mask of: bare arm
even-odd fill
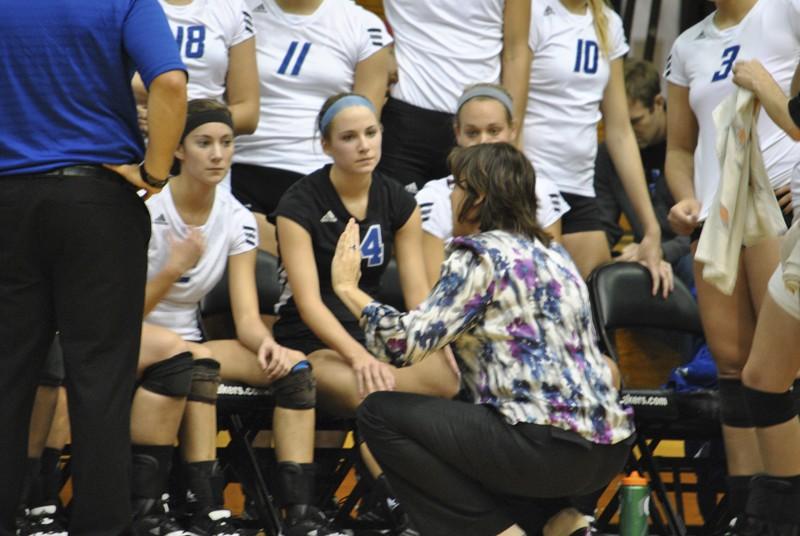
[[[272,335],[262,321],[260,316],[255,276],[256,256],[256,250],[251,250],[228,258],[228,275],[231,309],[238,340],[247,348],[256,354],[265,338],[272,339]]]
[[[385,100],[389,78],[389,71],[391,59],[389,47],[384,47],[358,63],[355,70],[353,91],[366,97],[374,104],[378,118]]]
[[[771,119],[794,140],[800,140],[800,128],[794,121],[789,112],[789,99],[772,76],[758,60],[738,61],[733,68],[733,79],[734,83],[753,92]],[[798,70],[796,70],[794,77],[798,77]]]
[[[229,53],[229,65],[226,80],[226,100],[233,119],[235,135],[254,133],[258,124],[260,112],[260,100],[255,45],[255,38],[250,38],[230,48]]]
[[[514,107],[514,120],[518,126],[516,144],[521,144],[524,119],[527,103],[532,55],[528,42],[530,25],[531,2],[527,0],[506,0],[504,10],[503,41],[501,83],[512,96]]]
[[[606,144],[610,156],[624,189],[634,208],[636,214],[643,227],[644,234],[639,247],[639,261],[649,269],[652,277],[654,295],[660,285],[661,277],[660,273],[662,254],[660,243],[661,233],[648,192],[640,155],[628,114],[627,101],[624,85],[623,60],[619,58],[611,62],[610,67],[611,72],[601,105],[606,131]]]
[[[205,249],[205,240],[200,229],[192,228],[186,238],[182,240],[170,240],[170,253],[167,261],[162,269],[146,282],[144,316],[148,315],[168,293],[172,286],[183,274],[194,266],[202,255]]]
[[[147,97],[148,115],[147,119],[148,141],[144,161],[145,170],[154,178],[160,180],[168,177],[172,165],[174,152],[177,147],[185,125],[187,99],[186,94],[186,72],[174,69],[161,74],[154,79],[150,85]],[[146,190],[149,195],[159,192],[160,188],[155,188],[144,183],[141,178],[137,163],[133,164],[107,165],[108,168],[122,175],[129,182],[138,188]]]
[[[402,227],[395,234],[396,256],[401,284],[407,309],[413,309],[428,296],[431,286],[426,275],[426,266],[423,260],[423,233],[421,225],[420,210],[418,206]]]
[[[438,281],[441,267],[445,259],[444,253],[445,245],[443,240],[438,237],[427,232],[423,231],[423,236],[422,240],[425,268],[429,284],[433,285]]]
[[[668,186],[676,203],[670,210],[669,219],[671,225],[677,234],[688,235],[696,228],[701,207],[695,196],[693,177],[694,173],[694,153],[697,143],[699,130],[696,118],[689,104],[689,89],[669,82],[668,87],[667,127],[667,146],[665,166],[665,173]]]
[[[330,348],[338,352],[351,363],[357,356],[368,354],[365,348],[349,334],[322,300],[320,292],[318,273],[316,269],[311,238],[307,231],[294,221],[284,217],[278,217],[277,224],[278,241],[281,246],[281,255],[300,315],[304,323]]]

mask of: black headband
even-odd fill
[[[186,125],[181,138],[181,143],[188,134],[200,126],[204,124],[213,122],[227,124],[233,131],[233,124],[230,112],[226,109],[212,109],[193,113],[192,113],[187,116]]]

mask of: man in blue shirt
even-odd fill
[[[150,221],[137,189],[156,194],[165,184],[185,119],[186,75],[163,12],[155,0],[0,0],[0,103],[0,400],[0,536],[14,535],[14,517],[25,468],[27,434],[37,377],[55,330],[59,331],[64,356],[72,436],[73,498],[70,535],[108,535],[125,533],[131,520],[129,419],[141,327]],[[149,142],[146,152],[138,127],[130,80],[135,68],[149,87]]]

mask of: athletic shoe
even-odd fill
[[[332,527],[330,522],[322,511],[312,506],[303,505],[290,507],[285,524],[285,530],[284,532],[286,536],[353,536],[353,532],[349,530],[339,529]]]
[[[17,536],[67,536],[67,531],[63,522],[58,514],[56,505],[45,505],[43,506],[27,509],[16,532]]]
[[[225,509],[220,509],[195,513],[189,518],[188,525],[188,531],[198,536],[251,536],[258,533],[260,529],[249,529],[238,526],[230,511]]]
[[[135,517],[132,524],[132,536],[197,536],[192,533],[184,530],[177,522],[172,515],[168,508],[169,494],[163,494],[160,502],[152,506],[147,513]]]

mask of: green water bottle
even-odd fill
[[[635,471],[622,479],[620,525],[620,536],[648,536],[649,501],[649,488],[646,479]]]

